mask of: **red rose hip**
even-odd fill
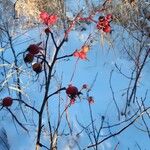
[[[102,30],[106,33],[110,33],[111,31],[111,27],[109,26],[107,26]]]
[[[40,51],[41,49],[42,51],[42,48],[35,44],[31,44],[27,49],[29,52],[30,53],[34,55],[38,54]]]
[[[10,97],[5,97],[2,101],[2,102],[3,107],[8,107],[12,105],[13,101],[14,100]]]
[[[32,69],[37,73],[40,73],[42,70],[42,64],[40,63],[36,63],[32,65]]]
[[[26,54],[26,55],[24,59],[24,62],[27,63],[31,63],[33,61],[34,57],[34,55],[30,53]]]
[[[66,90],[66,94],[71,97],[73,98],[77,96],[78,95],[78,91],[77,87],[71,85],[70,84]]]
[[[112,14],[108,14],[105,18],[109,23],[112,19]]]

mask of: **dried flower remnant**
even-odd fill
[[[94,100],[92,96],[88,97],[88,100],[89,104],[93,104],[94,102]]]
[[[88,85],[87,84],[83,84],[82,87],[82,89],[87,89],[88,87]]]
[[[76,99],[70,99],[70,104],[73,105],[74,104]]]

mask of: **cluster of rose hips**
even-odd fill
[[[46,24],[48,26],[53,25],[57,22],[58,18],[57,15],[53,14],[49,14],[46,12],[41,12],[40,14],[40,18],[44,24]]]
[[[82,94],[81,91],[83,89],[88,89],[88,87],[85,83],[82,87],[82,88],[79,92],[78,88],[72,85],[69,85],[66,90],[66,93],[67,95],[70,99],[70,104],[74,104],[76,100],[76,98],[80,96]],[[87,100],[88,100],[89,104],[95,103],[94,102],[93,97],[91,96],[89,96]]]
[[[10,107],[13,103],[13,99],[10,97],[7,97],[3,98],[3,99],[1,103],[3,109],[4,106],[5,107]]]
[[[32,44],[27,48],[27,52],[28,52],[24,58],[25,63],[32,63],[34,59],[34,57],[38,54],[43,51],[43,48],[41,47],[40,46],[41,43],[37,44]],[[33,64],[32,67],[33,71],[37,72],[35,73],[40,73],[42,70],[42,63],[41,62],[37,62]]]
[[[100,16],[98,20],[97,27],[98,30],[101,30],[106,33],[110,33],[111,32],[111,28],[110,23],[112,19],[112,15],[110,14],[106,15],[104,18],[104,16]]]

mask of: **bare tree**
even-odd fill
[[[145,132],[150,138],[149,123],[149,107],[148,97],[149,89],[144,89],[144,95],[139,94],[139,91],[142,87],[142,74],[144,70],[149,64],[150,49],[149,44],[150,28],[149,24],[150,19],[149,12],[149,3],[144,1],[116,1],[112,2],[109,0],[96,4],[91,1],[85,1],[84,5],[87,6],[87,10],[79,9],[73,13],[72,18],[67,15],[66,10],[69,11],[65,2],[60,0],[58,1],[25,1],[20,0],[10,3],[11,8],[10,12],[14,12],[10,18],[1,17],[1,22],[0,29],[1,37],[0,41],[1,45],[0,59],[1,85],[0,89],[4,96],[1,101],[1,112],[7,112],[11,118],[17,131],[19,127],[29,134],[36,134],[35,150],[43,149],[52,150],[59,150],[61,138],[69,139],[68,146],[72,150],[75,146],[79,149],[100,149],[101,144],[110,139],[118,136],[126,131],[130,126],[134,126],[139,132]],[[99,35],[101,35],[101,41],[105,40],[111,43],[121,41],[119,55],[131,63],[124,73],[124,69],[119,63],[115,63],[110,72],[108,82],[111,95],[111,101],[114,105],[116,117],[115,122],[111,122],[111,116],[107,115],[98,115],[97,118],[94,114],[94,109],[92,105],[95,100],[91,93],[99,75],[97,73],[91,84],[89,83],[84,84],[80,87],[74,86],[73,80],[76,73],[79,60],[88,60],[87,55],[94,45],[93,43],[99,39]],[[80,131],[76,133],[69,117],[69,111],[74,103],[82,103],[84,100],[88,103],[87,108],[89,117],[88,121],[84,124],[79,116],[76,117],[76,121],[80,127]],[[63,50],[70,41],[70,31],[75,30],[81,32],[87,29],[90,25],[95,26],[81,45],[76,47],[73,51],[63,52]],[[67,66],[66,62],[70,64],[72,58],[77,58],[75,63],[72,65],[73,71],[70,75],[70,80],[64,82],[64,70],[60,73],[58,65],[63,62]],[[121,91],[119,96],[116,94],[113,79],[115,75],[120,75],[126,82],[123,92]],[[85,145],[80,145],[80,136],[85,133],[87,141]],[[34,31],[38,37],[37,39],[32,38],[28,33]],[[120,145],[120,139],[114,144],[114,150],[117,150]],[[1,140],[5,140],[9,150],[6,134],[3,132]],[[19,28],[28,22],[30,24],[24,28]],[[115,26],[121,27],[119,31],[115,31]],[[116,33],[119,38],[112,36]],[[30,31],[32,25],[36,27]],[[21,43],[16,40],[23,39]],[[141,145],[137,145],[139,149]],[[24,2],[24,6],[21,5]],[[137,125],[137,121],[140,123]]]

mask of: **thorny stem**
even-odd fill
[[[92,125],[92,128],[93,132],[92,130],[94,138],[96,144],[97,142],[97,137],[96,136],[94,124],[92,110],[91,105],[92,104],[88,103],[90,112],[90,116]],[[98,149],[97,143],[96,145],[96,150]],[[89,97],[89,96],[88,95],[88,97]]]
[[[8,29],[5,30],[5,31],[7,34],[10,46],[11,49],[14,57],[15,68],[17,77],[17,87],[19,90],[18,95],[20,100],[21,99],[22,99],[21,89],[22,91],[21,87],[20,78],[20,70],[19,69],[17,57],[14,47],[13,48],[12,38],[10,34]],[[23,111],[21,104],[20,103],[20,108],[25,120],[27,121],[27,119]]]
[[[112,95],[113,99],[114,102],[118,113],[118,118],[120,121],[120,111],[118,105],[116,101],[115,94],[113,90],[111,81],[112,79],[113,69],[110,74],[110,76],[109,83]]]
[[[28,131],[28,130],[17,118],[8,107],[7,109],[15,120],[27,133]]]
[[[15,100],[24,104],[25,104],[25,106],[33,110],[37,113],[39,114],[39,111],[34,107],[28,104],[24,101],[19,99],[12,99]]]
[[[38,150],[40,146],[40,144],[39,146],[41,136],[42,128],[42,119],[43,113],[47,100],[52,96],[58,93],[62,90],[65,90],[65,88],[60,89],[53,93],[54,94],[49,95],[49,89],[51,80],[51,76],[53,71],[53,68],[57,59],[57,56],[60,49],[63,44],[64,44],[65,40],[64,38],[59,45],[60,46],[57,46],[55,45],[56,43],[52,32],[51,34],[51,37],[54,43],[54,44],[56,47],[56,51],[52,62],[50,67],[47,69],[49,69],[48,73],[48,77],[46,82],[45,80],[46,84],[45,89],[45,93],[42,104],[40,110],[38,124],[37,138],[36,143],[36,150]]]
[[[129,97],[129,99],[127,99],[127,104],[125,108],[125,113],[123,114],[126,114],[127,108],[129,106],[132,99],[135,93],[136,93],[138,80],[139,80],[140,76],[145,64],[148,57],[150,53],[150,49],[148,50],[147,50],[142,63],[137,73],[136,74],[135,82],[134,83],[131,93]]]
[[[124,131],[129,127],[142,116],[150,109],[150,107],[149,107],[144,110],[134,119],[127,125],[123,128],[117,132],[110,135],[98,142],[94,144],[88,146],[87,148],[95,147],[95,146],[100,144],[109,139],[117,135],[118,135]]]

